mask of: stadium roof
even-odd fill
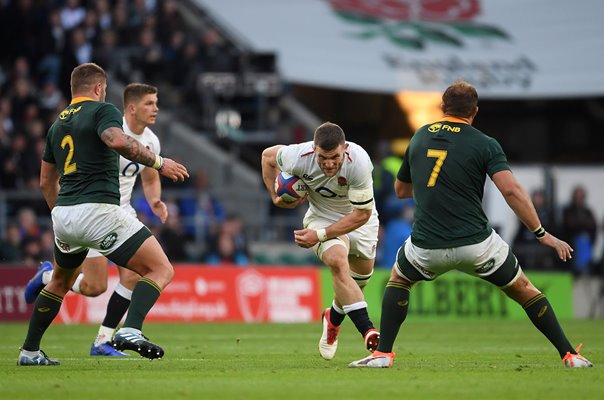
[[[600,21],[604,11],[604,2],[600,0],[564,1],[558,0],[235,0],[196,0],[221,25],[247,42],[252,50],[277,52],[279,69],[286,80],[295,83],[379,93],[394,93],[402,90],[421,91],[441,91],[455,79],[462,78],[476,85],[482,98],[558,98],[603,96],[604,92],[604,24]]]

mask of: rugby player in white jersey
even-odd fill
[[[158,112],[158,91],[156,87],[147,84],[131,83],[125,89],[123,95],[124,116],[123,121],[123,129],[126,134],[133,137],[156,154],[160,154],[160,141],[148,126],[155,124]],[[118,267],[120,279],[108,303],[106,315],[99,329],[97,337],[90,350],[90,355],[111,356],[126,356],[129,355],[113,348],[111,342],[114,331],[129,307],[133,289],[140,277],[137,273],[125,268]],[[164,223],[168,215],[167,207],[161,200],[161,184],[158,171],[120,156],[119,163],[120,205],[136,218],[136,212],[130,203],[132,193],[137,177],[141,175],[144,194],[153,212]],[[108,269],[108,259],[95,250],[90,249],[79,274],[72,288],[74,292],[90,297],[95,297],[107,291]],[[49,282],[53,272],[52,262],[43,262],[37,274],[28,282],[25,292],[26,301],[32,304],[45,284]]]
[[[348,315],[364,339],[366,348],[373,352],[379,343],[379,334],[370,320],[362,289],[368,282],[373,272],[378,236],[379,222],[373,196],[372,163],[366,151],[359,145],[346,141],[344,131],[337,125],[327,121],[316,129],[313,141],[289,145],[276,145],[265,149],[262,154],[262,168],[263,180],[275,206],[285,208],[295,208],[308,199],[309,207],[303,221],[303,229],[293,231],[297,246],[312,248],[321,261],[331,269],[335,297],[332,306],[323,312],[323,331],[319,343],[319,352],[323,358],[329,360],[334,357],[337,349],[337,336],[344,317]],[[275,193],[274,182],[280,170],[298,176],[308,186],[308,195],[292,203],[287,203]]]

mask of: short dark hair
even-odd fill
[[[478,95],[474,86],[463,80],[457,80],[445,90],[442,97],[443,109],[444,113],[448,115],[462,117],[470,117],[473,113],[478,103]]]
[[[138,101],[144,96],[148,94],[157,94],[158,92],[157,87],[150,85],[142,83],[130,83],[125,87],[123,94],[123,105],[125,110],[127,105]]]
[[[74,68],[71,74],[70,82],[72,95],[91,90],[98,82],[107,82],[107,75],[103,68],[94,63],[84,63]]]
[[[340,145],[345,145],[346,141],[344,132],[341,127],[336,124],[329,122],[325,122],[316,129],[314,133],[314,145],[324,150],[328,151],[332,150],[336,148]]]

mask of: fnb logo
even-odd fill
[[[445,124],[443,124],[441,128],[443,130],[444,130],[451,132],[458,133],[462,130],[461,129],[460,127],[453,127],[449,125]]]

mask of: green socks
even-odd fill
[[[56,295],[43,289],[37,298],[34,304],[34,309],[31,317],[27,335],[22,348],[28,351],[38,351],[40,348],[40,343],[43,335],[60,310],[63,299]]]
[[[159,297],[161,293],[160,287],[154,282],[146,278],[141,278],[133,290],[130,306],[124,325],[126,327],[142,330],[143,322],[147,314]]]
[[[382,308],[380,328],[380,340],[377,351],[388,353],[392,352],[393,346],[401,325],[406,318],[408,311],[410,292],[410,286],[397,282],[389,281],[386,286],[382,302]]]
[[[560,352],[560,357],[564,357],[567,352],[576,353],[566,337],[558,321],[551,305],[544,294],[539,294],[526,302],[523,306],[528,316],[536,328],[543,333],[546,337],[555,347]]]

